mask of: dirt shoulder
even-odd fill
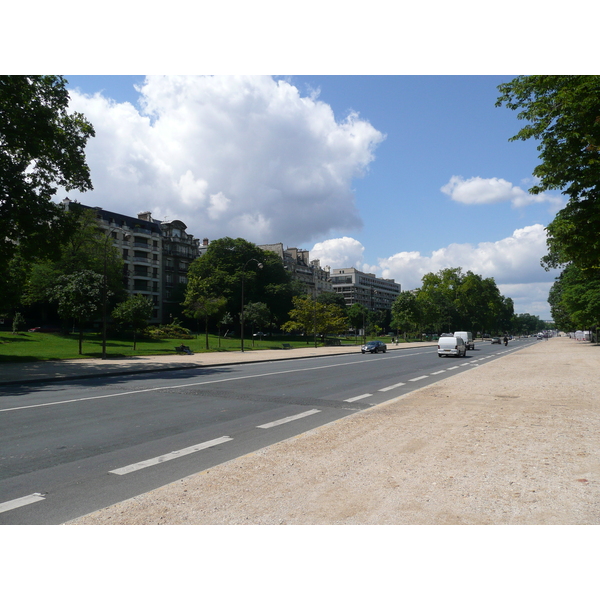
[[[562,337],[536,343],[521,350],[364,411],[75,520],[67,524],[305,524],[600,524],[600,347]],[[443,368],[435,355],[431,367]]]

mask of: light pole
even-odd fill
[[[242,278],[241,301],[241,352],[244,352],[244,292],[245,274],[245,270],[248,264],[253,261],[256,262],[259,269],[263,269],[263,264],[258,261],[257,259],[251,258],[244,265],[242,269]]]

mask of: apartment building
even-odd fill
[[[169,322],[171,312],[170,308],[177,301],[173,300],[173,293],[178,285],[187,283],[187,273],[190,263],[200,255],[199,240],[187,233],[185,224],[179,220],[163,221],[153,219],[150,212],[139,212],[137,218],[105,210],[100,207],[92,207],[80,204],[67,198],[62,202],[67,210],[72,202],[83,208],[95,211],[101,228],[112,238],[112,242],[122,256],[124,264],[124,283],[129,294],[141,294],[150,298],[154,307],[151,322],[155,324]]]
[[[273,252],[279,256],[283,263],[285,269],[291,274],[293,278],[301,283],[305,293],[312,297],[316,297],[323,292],[332,292],[333,288],[329,279],[330,270],[328,266],[322,268],[318,259],[310,261],[309,251],[296,248],[284,248],[282,243],[259,245],[257,246],[264,250]]]
[[[331,284],[335,292],[343,295],[347,306],[358,303],[372,310],[391,309],[394,300],[401,293],[401,286],[392,279],[377,278],[374,274],[360,272],[351,266],[350,268],[335,269],[331,270]]]

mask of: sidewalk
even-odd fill
[[[0,385],[15,383],[27,384],[34,382],[40,383],[63,379],[76,379],[121,374],[132,374],[180,369],[186,369],[219,365],[219,366],[253,362],[270,362],[268,361],[360,352],[360,346],[346,346],[316,347],[307,345],[306,347],[283,350],[278,349],[225,352],[210,352],[191,355],[180,355],[142,356],[129,358],[107,359],[85,359],[15,363],[0,363]],[[392,351],[415,347],[436,345],[436,342],[418,342],[395,345],[388,345],[388,351]]]
[[[71,524],[443,524],[600,524],[600,347],[563,337],[539,342],[380,405],[239,458],[75,520]],[[447,367],[445,362],[432,358],[432,370]]]

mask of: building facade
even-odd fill
[[[358,303],[372,310],[390,310],[394,301],[401,291],[401,286],[392,279],[377,278],[374,274],[360,272],[351,266],[351,268],[333,269],[331,273],[331,283],[334,291],[344,297],[345,302],[348,307]]]
[[[185,285],[187,281],[187,273],[190,263],[200,255],[199,240],[186,232],[187,226],[179,220],[167,221],[154,220],[150,212],[139,212],[137,218],[105,210],[99,207],[91,207],[74,202],[81,207],[95,212],[99,225],[117,249],[124,262],[124,282],[128,294],[140,294],[149,298],[152,302],[154,308],[150,323],[157,324],[170,322],[171,307],[175,302],[172,294],[179,284]],[[62,202],[67,210],[73,201],[66,199]]]
[[[329,279],[330,270],[328,266],[322,268],[319,260],[310,260],[309,251],[296,248],[284,248],[282,243],[259,245],[257,246],[264,250],[273,252],[279,256],[283,263],[284,267],[291,275],[293,279],[300,282],[305,293],[312,297],[316,297],[323,292],[332,292],[333,288]]]

